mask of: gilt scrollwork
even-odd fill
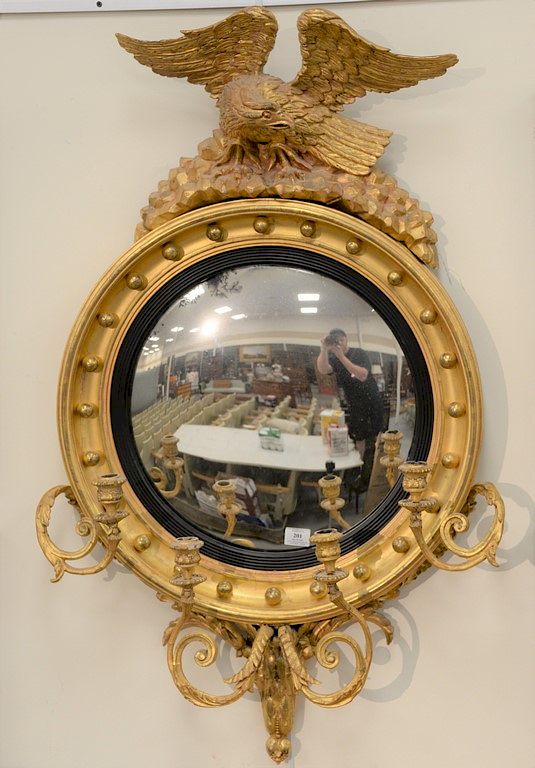
[[[314,534],[318,557],[325,567],[314,576],[317,580],[327,584],[331,600],[342,612],[332,619],[295,627],[288,625],[276,627],[265,624],[256,626],[219,620],[201,612],[195,606],[194,591],[196,586],[204,581],[204,576],[196,571],[203,542],[195,537],[178,538],[173,546],[176,552],[174,575],[170,582],[181,588],[181,593],[174,605],[181,615],[170,623],[163,634],[163,643],[167,650],[168,666],[175,686],[188,701],[202,707],[215,707],[230,704],[256,688],[260,693],[264,718],[269,735],[266,744],[268,754],[277,764],[287,758],[291,747],[289,736],[292,729],[296,694],[300,691],[308,700],[325,707],[337,707],[349,703],[363,688],[370,668],[373,652],[373,643],[369,623],[374,623],[382,629],[389,643],[393,634],[391,622],[370,606],[361,612],[345,601],[336,582],[347,576],[346,572],[336,568],[336,561],[340,553],[340,533],[332,529]],[[246,658],[243,668],[223,681],[234,689],[227,694],[214,695],[199,689],[190,682],[184,670],[183,654],[190,645],[198,643],[202,646],[194,655],[195,664],[208,668],[217,658],[216,640],[201,629],[207,629],[232,644],[238,656]],[[353,652],[355,669],[350,681],[334,693],[322,694],[312,689],[318,682],[306,668],[306,661],[313,658],[323,667],[330,670],[338,667],[340,655],[332,646],[336,643],[345,644]],[[364,635],[364,650],[355,638],[339,630],[342,625],[357,622]],[[181,636],[184,629],[196,626],[197,630]]]
[[[403,488],[409,492],[409,498],[399,502],[400,506],[411,512],[409,524],[417,542],[430,564],[440,569],[452,572],[468,570],[486,560],[493,566],[498,567],[496,556],[497,547],[503,534],[505,515],[505,510],[503,500],[497,488],[491,483],[476,484],[471,489],[461,511],[445,514],[439,526],[441,551],[447,551],[465,560],[460,563],[447,563],[436,556],[425,540],[422,527],[422,512],[436,512],[436,500],[422,497],[431,468],[424,464],[407,462],[400,467],[403,474]],[[486,536],[478,543],[472,547],[463,547],[455,542],[454,536],[467,531],[470,525],[468,516],[475,506],[478,496],[483,497],[488,505],[494,507],[494,516]]]
[[[164,632],[163,643],[167,648],[167,661],[172,678],[178,690],[189,702],[202,707],[215,707],[227,705],[236,701],[253,688],[257,672],[262,660],[265,648],[273,634],[273,629],[265,624],[259,627],[251,646],[246,651],[247,660],[240,671],[224,681],[235,689],[230,693],[222,695],[213,695],[199,689],[191,684],[184,671],[183,654],[187,647],[194,643],[200,643],[202,648],[194,653],[195,663],[202,667],[207,667],[213,664],[217,657],[217,648],[214,639],[204,632],[198,631],[179,637],[181,632],[189,626],[204,624],[203,618],[191,611],[191,607],[185,606],[179,619],[172,621]],[[227,635],[234,630],[226,627]],[[213,625],[208,628],[217,631]]]
[[[152,455],[156,461],[160,462],[161,466],[156,465],[150,468],[149,474],[159,492],[166,498],[174,498],[179,495],[182,487],[184,460],[179,457],[177,447],[178,439],[173,435],[164,435],[161,440],[161,445],[158,451],[154,451]],[[168,489],[169,481],[169,475],[172,475],[172,485]]]
[[[54,576],[50,579],[54,583],[59,581],[66,572],[75,575],[89,575],[98,573],[107,567],[114,558],[121,536],[118,524],[128,513],[118,509],[122,498],[122,484],[125,479],[117,475],[106,475],[95,482],[97,489],[97,497],[105,510],[92,518],[78,503],[70,485],[58,485],[47,491],[40,500],[36,512],[36,528],[38,542],[44,554],[54,568]],[[57,498],[64,495],[67,501],[75,508],[80,517],[74,528],[78,535],[90,538],[83,546],[73,551],[64,550],[53,542],[48,531],[51,520],[52,510]],[[69,562],[79,560],[90,554],[102,535],[104,536],[106,552],[103,558],[94,566],[76,567]]]

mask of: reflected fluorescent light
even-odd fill
[[[314,314],[318,312],[318,308],[316,307],[301,307],[300,312],[304,314]]]
[[[373,314],[376,310],[372,308],[371,311]]]
[[[169,338],[165,340],[167,344],[168,343],[173,342],[174,340],[174,338]]]
[[[232,315],[230,319],[237,320],[243,319],[247,317],[247,315],[243,313],[238,314],[234,315]]]
[[[184,327],[180,327],[176,326],[176,327],[171,328],[171,332],[174,333],[176,333],[180,332],[184,330]]]
[[[200,331],[200,328],[198,327],[197,327],[190,329],[189,333],[195,333]]]
[[[149,347],[144,346],[143,349],[144,352],[149,351]]]
[[[159,337],[154,335],[152,336],[150,336],[148,340],[153,342],[158,341],[159,341]]]
[[[214,311],[215,313],[220,314],[224,314],[229,312],[232,311],[232,308],[228,306],[221,306],[223,307],[216,308]]]
[[[184,300],[188,302],[192,302],[193,301],[205,293],[205,289],[202,285],[198,285],[184,295]]]
[[[317,301],[321,298],[319,293],[298,293],[298,301],[302,302],[307,301]]]
[[[145,351],[144,353],[143,351],[143,356],[147,356],[151,353],[149,351]]]
[[[210,320],[203,324],[201,331],[204,336],[212,336],[217,332],[219,325],[217,321],[212,321]]]

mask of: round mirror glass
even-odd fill
[[[287,550],[308,545],[310,533],[330,525],[349,532],[374,514],[391,492],[398,473],[385,462],[384,432],[388,432],[386,447],[393,458],[409,456],[417,418],[415,375],[403,351],[404,339],[398,339],[377,308],[351,288],[328,275],[292,266],[257,264],[224,270],[178,294],[143,336],[131,386],[131,428],[139,460],[151,482],[178,517],[200,531],[200,535],[256,550]],[[335,485],[321,480],[326,475]]]

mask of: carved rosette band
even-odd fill
[[[55,582],[60,580],[65,572],[76,575],[88,575],[98,573],[107,567],[114,558],[121,536],[118,523],[129,514],[119,509],[122,499],[122,485],[126,480],[117,474],[102,475],[95,483],[97,490],[97,498],[104,510],[93,518],[78,504],[70,486],[66,485],[56,486],[45,493],[39,502],[36,513],[36,528],[39,545],[54,569],[55,576],[50,581]],[[48,532],[53,507],[56,500],[61,495],[65,496],[70,504],[75,508],[80,517],[75,529],[80,536],[89,538],[85,545],[74,551],[66,551],[57,546],[51,539]],[[94,566],[77,568],[68,562],[81,559],[90,554],[99,540],[103,540],[106,551],[104,557]]]
[[[465,560],[460,563],[447,563],[439,559],[426,542],[422,528],[422,514],[426,512],[436,512],[437,504],[435,499],[423,497],[427,486],[427,478],[431,470],[430,466],[422,462],[407,462],[399,466],[403,476],[403,489],[409,493],[409,498],[400,501],[399,505],[410,512],[410,527],[421,550],[431,564],[440,569],[452,572],[467,570],[486,560],[493,566],[498,567],[496,559],[496,550],[503,534],[505,513],[504,505],[501,495],[492,483],[477,484],[472,487],[462,510],[445,516],[442,520],[439,529],[441,547]],[[470,548],[462,547],[455,543],[454,536],[469,529],[468,515],[476,505],[477,496],[482,496],[490,507],[494,507],[494,517],[488,532],[482,541]]]

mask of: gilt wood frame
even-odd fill
[[[60,440],[70,485],[87,514],[95,517],[100,508],[92,483],[105,472],[122,472],[113,439],[110,416],[109,393],[116,357],[124,336],[140,309],[174,274],[225,250],[263,244],[294,246],[322,254],[355,269],[380,288],[405,317],[422,349],[430,375],[434,399],[434,429],[427,462],[432,466],[427,495],[437,499],[437,512],[425,516],[422,535],[431,549],[438,545],[441,520],[463,509],[475,472],[481,434],[481,393],[478,369],[471,343],[458,311],[436,278],[402,245],[354,216],[310,202],[265,198],[252,200],[231,200],[186,213],[143,237],[112,265],[85,303],[69,338],[61,370],[58,403]],[[317,621],[337,614],[337,608],[324,596],[310,592],[313,568],[290,571],[257,571],[231,566],[203,556],[200,570],[207,580],[195,590],[198,608],[221,619],[277,625]],[[351,572],[358,565],[366,566],[366,580],[352,575],[341,586],[345,598],[354,606],[363,606],[386,596],[416,575],[426,561],[409,528],[409,512],[402,508],[386,527],[366,544],[340,558],[341,567]],[[156,591],[176,600],[180,591],[170,583],[175,559],[170,535],[157,524],[125,482],[124,493],[125,510],[130,513],[119,525],[122,536],[116,556]],[[278,605],[268,605],[265,591],[275,587],[282,592]],[[217,585],[223,579],[232,582],[231,596],[218,594]],[[141,535],[147,537],[150,545],[142,550],[135,545]]]

